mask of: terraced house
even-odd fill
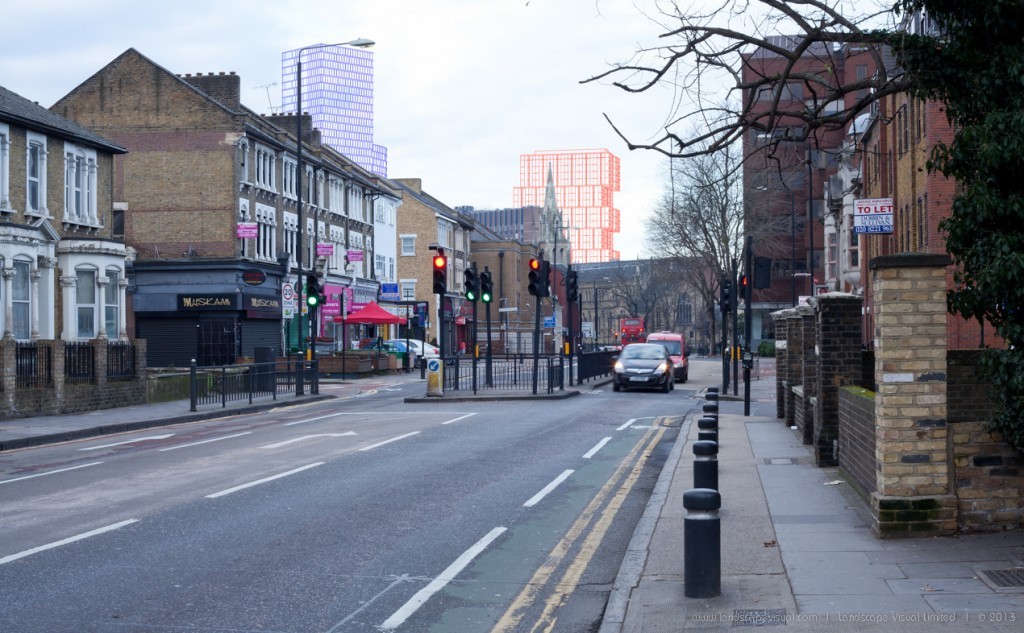
[[[102,133],[129,149],[115,164],[114,194],[124,203],[124,240],[138,251],[131,272],[131,305],[136,336],[148,340],[150,366],[169,366],[230,364],[264,349],[275,356],[302,347],[306,336],[335,339],[335,316],[376,298],[388,269],[386,260],[378,257],[374,222],[393,228],[400,197],[385,179],[377,178],[323,143],[307,116],[303,114],[301,174],[297,140],[298,116],[261,116],[240,103],[240,78],[233,73],[174,74],[133,49],[128,49],[56,103],[54,111]],[[328,299],[316,331],[310,333],[308,317],[285,303],[282,294],[288,284],[298,293],[297,271],[316,271],[321,275]]]
[[[67,412],[141,402],[145,393],[135,356],[140,347],[129,342],[126,325],[126,266],[130,251],[121,238],[123,218],[115,207],[113,168],[115,157],[124,155],[125,147],[0,86],[0,248],[2,351],[0,417]]]

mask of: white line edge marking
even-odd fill
[[[590,459],[610,441],[613,437],[605,437],[588,452],[582,456],[585,459]]]
[[[49,475],[65,472],[102,464],[102,461],[55,470],[43,473],[39,473],[0,481],[0,485]]]
[[[353,436],[357,434],[353,431],[349,431],[344,433],[331,433],[307,435],[258,447],[264,449],[270,449],[288,445],[302,441],[323,437],[332,437]]]
[[[0,565],[8,563],[40,552],[55,548],[118,529],[125,526],[138,522],[138,519],[130,519],[124,521],[100,528],[74,536],[4,557],[0,559]]]
[[[523,504],[523,507],[532,507],[538,503],[558,486],[567,479],[570,475],[574,473],[574,470],[570,469],[562,473],[529,500]]]
[[[447,425],[469,417],[476,415],[475,411],[474,413],[470,413],[442,422],[442,425]]]
[[[253,433],[250,431],[231,435],[190,443],[184,444],[177,446],[159,449],[158,452],[161,452],[196,446],[233,438],[244,436]]]
[[[89,451],[96,450],[147,441],[164,439],[174,436],[174,432],[169,434],[165,434],[132,439],[114,443],[99,446],[80,448],[79,451]]]
[[[637,419],[631,419],[616,429],[617,431],[621,431],[626,429],[630,427]]]
[[[419,431],[415,431],[380,442],[369,446],[358,449],[360,451],[367,451],[390,443],[416,435],[420,433]]]
[[[496,527],[466,551],[437,577],[415,594],[380,626],[381,629],[395,629],[402,625],[409,617],[433,595],[442,589],[450,582],[476,557],[492,542],[508,529],[504,527]]]
[[[252,487],[307,470],[324,464],[326,462],[317,462],[282,473],[244,484],[215,493],[206,496],[206,498],[216,498],[228,495],[238,491]]]

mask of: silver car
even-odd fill
[[[414,355],[414,367],[419,368],[425,359],[440,357],[440,349],[419,339],[408,339],[408,343]],[[390,339],[385,343],[400,345],[404,348],[407,339],[398,338],[400,339]]]

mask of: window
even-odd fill
[[[283,161],[283,195],[288,198],[293,199],[297,198],[296,186],[297,178],[297,170],[298,166],[296,161],[290,157],[286,157]]]
[[[256,185],[264,189],[272,191],[276,191],[275,183],[276,157],[276,153],[269,149],[258,145],[256,151]]]
[[[259,260],[270,261],[276,261],[276,217],[274,208],[257,203],[256,208],[257,236],[256,251],[255,257]]]
[[[251,222],[251,216],[249,212],[248,204],[245,200],[241,200],[239,206],[239,222]],[[250,257],[249,238],[239,238],[239,248],[240,256],[244,258]]]
[[[242,183],[249,183],[249,170],[250,166],[249,153],[249,147],[248,142],[243,139],[238,144],[241,179]]]
[[[64,222],[92,226],[100,225],[97,215],[96,186],[97,171],[96,152],[70,144],[65,144],[65,203]]]
[[[283,213],[283,238],[284,242],[283,247],[285,251],[289,254],[289,262],[294,266],[296,261],[298,230],[298,218],[297,214],[291,213]]]
[[[10,187],[9,183],[10,173],[10,138],[9,127],[5,124],[0,124],[0,211],[9,212],[13,211],[9,197],[9,193]]]
[[[96,337],[97,275],[96,270],[76,269],[76,288],[77,334],[78,339],[91,339]]]
[[[104,289],[105,332],[109,338],[117,338],[120,332],[119,325],[120,312],[119,308],[120,286],[120,279],[121,277],[119,269],[107,268],[106,275],[109,281]]]
[[[21,340],[29,340],[31,335],[30,321],[31,283],[31,265],[30,261],[14,260],[13,265],[15,272],[12,282],[12,312],[13,322],[12,327],[14,338]]]
[[[44,136],[30,132],[27,134],[26,177],[26,187],[27,213],[37,215],[47,215],[46,198],[46,160],[47,156],[46,147],[46,140]]]
[[[401,249],[401,256],[411,256],[415,255],[415,243],[416,235],[400,235]]]
[[[400,285],[401,300],[406,301],[411,301],[415,300],[415,292],[416,280],[401,280]]]

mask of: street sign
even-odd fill
[[[551,328],[555,327],[555,319],[554,315],[549,317],[544,317],[542,327],[547,328]]]
[[[893,205],[892,198],[872,198],[870,199],[854,199],[854,232],[860,234],[893,234]]]

